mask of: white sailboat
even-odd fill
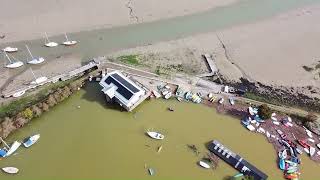
[[[31,68],[30,69],[31,71],[35,80],[30,83],[32,85],[40,85],[44,83],[48,80],[48,78],[44,76],[40,77],[37,78]]]
[[[32,54],[28,46],[26,45],[25,45],[27,50],[28,50],[30,57],[31,55],[31,60],[26,63],[30,64],[34,64],[33,65],[39,64],[44,62],[46,60],[42,57],[37,57],[35,58]]]
[[[40,138],[40,134],[35,134],[37,135],[33,135],[28,138],[27,139],[24,143],[23,141],[23,145],[27,148],[31,146],[36,143],[39,139]]]
[[[21,96],[25,94],[26,91],[25,90],[21,90],[21,91],[16,92],[11,96],[15,98],[16,98]]]
[[[4,156],[5,157],[7,157],[11,155],[20,147],[21,143],[17,141],[15,141],[11,146],[7,152]]]
[[[47,33],[45,33],[45,39],[46,37],[45,46],[48,47],[54,47],[58,46],[58,43],[50,41],[47,35]]]
[[[12,53],[13,52],[17,52],[18,50],[18,48],[16,48],[8,46],[9,47],[7,47],[3,49],[1,49],[5,52]]]
[[[74,45],[77,44],[77,41],[73,40],[69,40],[67,35],[65,32],[65,35],[66,41],[62,43],[63,45],[68,46]]]
[[[9,56],[8,56],[6,52],[4,52],[4,53],[6,57],[9,61],[10,63],[5,66],[6,68],[15,69],[13,68],[18,68],[24,65],[25,64],[21,61],[17,61],[13,62],[12,61]]]

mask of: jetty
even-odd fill
[[[219,141],[215,140],[208,145],[208,149],[213,153],[240,172],[247,176],[255,178],[253,179],[256,180],[265,180],[269,177],[267,175],[245,160],[240,156],[230,150],[220,143]]]

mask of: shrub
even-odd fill
[[[29,120],[33,118],[33,113],[31,109],[30,108],[26,108],[23,112],[22,110],[22,117]]]
[[[258,115],[263,119],[269,119],[271,116],[272,112],[270,108],[269,108],[267,104],[262,104],[261,106],[260,104],[258,111]]]
[[[34,117],[38,117],[42,114],[42,110],[36,105],[33,105],[31,108],[31,109],[33,113]]]

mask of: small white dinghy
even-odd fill
[[[199,161],[199,165],[204,168],[207,169],[211,168],[210,167],[210,165],[205,162],[201,161]]]
[[[27,139],[23,144],[27,149],[29,147],[36,143],[39,139],[40,138],[40,134],[36,134],[36,135],[31,136],[28,138]]]
[[[20,147],[21,143],[17,141],[15,141],[11,146],[10,148],[4,156],[5,157],[7,157],[14,153],[19,147]]]
[[[19,91],[13,94],[13,95],[11,96],[16,98],[21,96],[25,94],[26,91],[24,90],[20,90],[22,91]]]
[[[223,104],[224,100],[224,98],[221,98],[218,102],[219,104]]]
[[[47,35],[47,33],[45,33],[46,41],[45,42],[45,46],[48,47],[54,47],[58,46],[58,43],[50,41]]]
[[[172,94],[172,92],[168,92],[164,97],[166,99],[167,99],[171,98]]]
[[[77,44],[77,41],[73,40],[69,40],[67,35],[65,32],[66,41],[62,43],[63,45],[67,46],[71,46]]]
[[[18,48],[10,47],[9,46],[7,47],[3,49],[1,49],[5,52],[12,53],[13,52],[17,52],[18,50]]]
[[[17,174],[19,171],[19,169],[14,167],[6,167],[2,168],[3,171],[9,174]]]
[[[151,132],[149,131],[147,132],[148,136],[149,136],[154,139],[160,140],[164,139],[164,135],[161,134],[157,132]]]
[[[42,77],[36,78],[35,80],[30,83],[30,84],[34,85],[37,84],[41,84],[48,80],[48,78],[44,76]]]
[[[315,148],[310,146],[309,151],[309,153],[311,157],[315,154],[316,150]]]

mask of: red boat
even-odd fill
[[[309,148],[311,146],[304,140],[298,140],[298,142],[301,146],[305,148]]]

